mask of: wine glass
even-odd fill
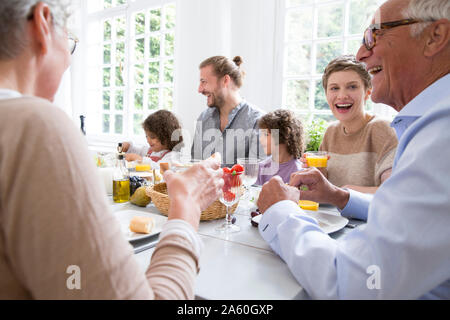
[[[249,197],[250,192],[250,188],[257,180],[259,169],[259,160],[255,158],[238,158],[237,163],[243,166],[244,170],[242,180],[245,190],[245,194],[243,198],[241,199],[247,200]]]
[[[224,171],[223,173],[224,185],[219,199],[221,203],[226,206],[226,213],[225,222],[220,226],[216,228],[217,231],[231,233],[238,232],[240,231],[240,227],[232,223],[232,215],[234,214],[229,212],[230,207],[237,203],[241,196],[241,187],[242,183],[241,179],[242,173],[232,172],[228,172]]]

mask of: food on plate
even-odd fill
[[[319,207],[319,203],[313,201],[305,200],[299,200],[298,204],[302,209],[307,210],[317,211]]]
[[[151,198],[146,194],[146,186],[142,186],[138,188],[131,197],[130,200],[131,203],[141,207],[145,207],[151,202]]]
[[[129,229],[133,232],[137,233],[150,234],[154,226],[154,220],[152,217],[136,216],[131,219]]]

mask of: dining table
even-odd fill
[[[217,231],[217,227],[224,222],[224,218],[210,221],[201,221],[197,232],[204,245],[200,258],[200,270],[197,277],[195,287],[195,298],[201,300],[278,300],[309,299],[308,295],[294,277],[286,264],[270,247],[262,238],[257,227],[252,226],[250,213],[257,208],[253,201],[243,199],[239,203],[234,214],[236,218],[235,222],[240,228],[239,232],[230,234]],[[135,257],[144,272],[148,267],[155,247],[158,242],[158,234],[129,242],[133,247]],[[111,196],[109,197],[113,213],[120,218],[121,212],[132,210],[137,212],[150,213],[163,216],[153,203],[145,207],[139,207],[129,202],[123,203],[114,203]],[[328,235],[338,241],[354,228],[360,228],[365,222],[351,219],[337,230]],[[319,212],[329,215],[340,216],[339,211],[334,206],[320,204]]]

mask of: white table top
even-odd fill
[[[237,219],[236,223],[241,227],[241,231],[237,233],[228,235],[216,231],[215,227],[223,223],[223,219],[211,221],[204,221],[200,223],[198,233],[204,244],[204,248],[200,260],[200,271],[197,277],[195,291],[197,298],[205,299],[224,300],[232,299],[237,300],[243,299],[260,300],[281,299],[285,300],[294,299],[303,299],[309,297],[292,275],[287,266],[279,256],[275,254],[259,234],[258,229],[252,226],[250,220],[249,202],[241,202],[235,213]],[[156,238],[143,243],[134,244],[137,260],[144,271],[148,268],[154,248],[147,249],[148,245],[155,246]],[[159,214],[158,209],[151,204],[145,208],[140,208],[129,203],[119,204],[113,204],[111,199],[113,211],[128,210],[136,210],[150,212]],[[346,233],[349,229],[345,228],[331,235],[336,239]],[[324,208],[332,214],[339,214],[335,208]]]

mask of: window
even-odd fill
[[[321,118],[327,121],[335,120],[329,109],[321,82],[323,71],[327,64],[336,57],[343,54],[356,54],[360,46],[364,30],[368,25],[375,11],[386,0],[285,0],[284,15],[284,46],[282,100],[283,105],[301,115],[311,118]],[[384,105],[376,106],[369,100],[365,109],[386,116],[390,109]]]
[[[105,140],[116,141],[121,138],[140,138],[144,136],[142,129],[142,123],[149,114],[159,109],[171,110],[173,106],[174,74],[175,28],[176,6],[173,1],[123,0],[90,0],[84,2],[85,17],[87,21],[85,31],[86,46],[83,62],[85,93],[84,102],[89,125],[87,133]]]

